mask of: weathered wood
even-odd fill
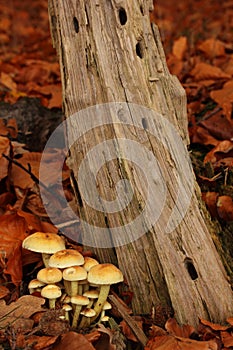
[[[149,22],[149,12],[152,8],[152,1],[133,0],[129,1],[121,0],[49,0],[49,7],[53,40],[59,54],[62,77],[64,110],[67,118],[77,112],[90,106],[112,102],[122,102],[122,106],[116,105],[116,120],[121,121],[121,116],[132,118],[131,125],[114,124],[104,125],[105,118],[115,119],[114,113],[106,107],[106,111],[102,112],[102,123],[80,137],[78,144],[71,148],[69,165],[72,171],[72,179],[77,197],[81,219],[96,226],[108,228],[110,240],[115,227],[125,228],[125,233],[132,241],[126,245],[117,246],[113,249],[94,248],[101,261],[108,262],[117,260],[134,294],[133,308],[136,313],[149,313],[154,305],[170,305],[174,309],[177,320],[183,323],[197,324],[199,316],[220,322],[233,313],[233,296],[227,277],[208,230],[203,213],[199,206],[200,192],[195,183],[194,190],[187,185],[188,152],[177,154],[177,137],[168,130],[168,125],[156,114],[154,118],[141,117],[141,128],[134,119],[135,112],[133,103],[153,109],[175,127],[186,146],[188,141],[185,93],[177,79],[169,74],[157,27]],[[87,156],[87,152],[95,146],[113,138],[118,139],[125,138],[141,145],[142,153],[139,157],[139,164],[148,158],[147,149],[156,157],[167,188],[166,194],[162,191],[153,197],[155,209],[165,200],[161,214],[153,227],[147,217],[143,216],[143,224],[147,233],[135,241],[134,233],[125,225],[135,219],[146,205],[147,191],[151,189],[147,181],[150,177],[156,183],[158,173],[146,167],[134,166],[131,161],[123,160],[125,155],[134,156],[134,149],[116,145],[121,155],[114,160],[107,161],[98,174],[97,183],[99,195],[107,201],[113,201],[117,195],[115,188],[116,183],[123,178],[129,179],[134,192],[132,202],[127,208],[116,213],[110,213],[103,209],[94,211],[87,203],[79,188],[78,172],[82,161]],[[182,183],[187,198],[192,195],[189,207],[183,219],[179,218],[179,212],[185,211],[185,202],[176,203],[179,187]],[[98,166],[99,159],[89,154],[89,169],[86,173],[86,181],[90,186],[90,192],[95,179],[92,174],[93,169]],[[72,138],[78,137],[78,130],[88,128],[88,120],[83,117],[81,124],[74,121],[68,135]],[[168,221],[172,216],[175,229],[171,232],[166,234]],[[84,224],[83,231],[84,240],[90,234],[89,229]]]

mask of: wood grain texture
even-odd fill
[[[126,245],[110,249],[94,248],[99,258],[103,262],[118,262],[134,294],[133,307],[135,313],[150,313],[153,306],[161,305],[173,307],[178,322],[196,325],[200,317],[220,322],[233,313],[233,300],[231,288],[221,261],[211,238],[203,212],[199,207],[200,194],[197,185],[192,188],[185,188],[187,195],[191,191],[193,195],[187,212],[182,221],[172,233],[166,234],[165,229],[169,218],[176,202],[179,178],[185,185],[185,174],[177,168],[179,154],[174,152],[176,141],[160,118],[155,118],[151,124],[151,120],[142,120],[142,126],[112,124],[94,128],[83,136],[78,144],[71,148],[69,164],[72,170],[72,179],[77,196],[80,217],[91,224],[109,228],[109,233],[111,237],[111,228],[124,225],[139,215],[146,200],[146,174],[122,157],[108,163],[98,175],[97,183],[100,196],[111,201],[116,197],[115,184],[124,177],[128,178],[135,192],[132,202],[126,209],[116,214],[110,214],[104,211],[95,211],[87,204],[79,191],[78,176],[79,166],[89,150],[106,140],[123,138],[133,140],[152,152],[157,159],[167,187],[166,200],[161,214],[154,227],[150,229],[150,223],[144,218],[145,227],[149,227],[146,234],[137,240]],[[50,19],[53,41],[59,55],[62,78],[64,111],[67,118],[85,108],[99,104],[113,102],[123,102],[122,107],[125,113],[130,113],[133,121],[133,112],[131,103],[153,109],[171,123],[179,133],[184,144],[188,145],[188,140],[185,92],[176,77],[169,75],[158,29],[149,22],[149,12],[152,8],[152,1],[138,0],[85,0],[49,0]],[[125,24],[121,24],[120,9],[125,9],[127,20]],[[90,156],[89,160],[90,172],[99,160]],[[155,134],[159,132],[160,140],[152,135],[145,126],[149,123]],[[74,137],[80,126],[73,124],[70,136]],[[160,205],[161,197],[159,193],[154,199],[155,205]],[[129,230],[125,233],[133,239],[134,233]],[[127,154],[128,149],[121,149],[122,155]],[[185,157],[188,165],[189,154],[187,150]],[[88,181],[96,181],[88,175]],[[84,117],[81,124],[87,123]],[[85,226],[82,233],[85,237]]]

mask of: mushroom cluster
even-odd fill
[[[45,266],[37,274],[37,278],[29,282],[28,288],[30,293],[40,292],[41,296],[48,299],[49,308],[61,307],[65,312],[65,319],[74,327],[84,328],[89,326],[94,322],[103,322],[108,320],[108,316],[105,315],[105,311],[110,309],[111,305],[107,300],[111,284],[119,283],[123,281],[123,274],[115,265],[107,263],[101,265],[96,259],[89,257],[85,257],[75,249],[66,249],[64,239],[57,234],[51,233],[36,232],[26,238],[23,242],[22,247],[35,252],[41,253],[43,261]]]

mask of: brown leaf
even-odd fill
[[[51,346],[57,341],[58,337],[59,336],[44,336],[30,335],[32,336],[27,336],[24,342],[23,341],[24,347],[25,348],[29,349],[38,350],[51,349]],[[63,349],[65,350],[65,348]]]
[[[213,164],[217,161],[221,159],[226,157],[230,157],[233,149],[233,141],[224,140],[224,141],[219,142],[217,146],[213,148],[210,152],[208,152],[204,159],[204,163],[205,163],[209,162]]]
[[[0,181],[8,175],[8,161],[7,159],[2,157],[2,154],[9,156],[10,152],[10,142],[8,138],[1,136],[0,137]]]
[[[4,286],[0,285],[0,299],[2,299],[10,293],[10,291]]]
[[[69,332],[61,336],[61,340],[53,347],[53,350],[62,350],[66,349],[73,350],[95,350],[95,349],[92,344],[88,341],[84,335],[77,333],[73,332]]]
[[[205,41],[198,45],[198,49],[204,52],[207,56],[211,58],[225,55],[225,45],[222,41],[212,38],[206,40]]]
[[[20,328],[21,330],[23,329],[28,330],[28,327],[32,328],[33,324],[33,320],[30,320],[30,316],[35,313],[42,310],[41,306],[45,303],[44,299],[28,295],[20,297],[16,302],[12,302],[10,305],[6,305],[5,300],[0,300],[0,327],[6,327],[9,323],[16,329]]]
[[[185,36],[181,36],[181,37],[174,41],[173,45],[172,50],[173,55],[179,59],[179,60],[183,60],[185,53],[187,49],[187,37]]]
[[[212,217],[218,217],[217,206],[217,199],[219,195],[217,192],[209,192],[209,191],[205,193],[202,193],[202,199],[204,200],[207,207]]]
[[[7,74],[3,72],[1,72],[0,78],[0,82],[6,87],[10,90],[15,91],[17,90],[17,84],[15,83],[10,75],[11,74]]]
[[[169,318],[166,323],[165,325],[165,329],[169,332],[169,334],[185,338],[189,338],[191,334],[192,334],[195,332],[195,328],[189,325],[185,325],[179,326],[177,322],[174,318]]]
[[[218,348],[217,344],[214,340],[206,341],[197,341],[185,338],[169,336],[159,336],[161,337],[156,337],[148,342],[148,343],[144,349],[145,350],[217,350]]]
[[[223,345],[227,348],[233,347],[233,336],[227,332],[221,332],[221,339],[223,343]]]
[[[124,320],[120,322],[120,325],[122,329],[122,333],[126,336],[126,338],[135,342],[138,342],[138,340],[133,333],[131,329],[125,321]],[[139,325],[141,329],[142,327],[143,322],[140,320],[141,321],[137,321],[138,325]],[[134,318],[133,315],[132,318]]]
[[[218,140],[211,135],[210,134],[207,129],[204,128],[200,126],[199,125],[196,129],[194,135],[193,133],[192,141],[193,143],[197,143],[205,145],[212,145],[217,146],[219,142]]]
[[[201,122],[199,125],[203,127],[214,137],[220,140],[228,140],[233,139],[233,122],[224,116],[219,113],[214,115],[206,120]]]
[[[200,62],[201,63],[197,63],[190,73],[193,77],[195,81],[207,80],[214,79],[214,80],[219,79],[229,79],[232,77],[228,74],[227,74],[219,68],[212,65],[206,63]]]
[[[229,80],[231,81],[226,82],[221,90],[215,90],[210,92],[210,94],[211,98],[221,106],[228,120],[231,121],[231,117],[233,100],[233,80]]]
[[[207,320],[201,319],[200,318],[200,323],[203,325],[210,327],[212,330],[217,331],[224,331],[228,329],[230,327],[228,326],[221,326],[223,325],[213,323]]]
[[[223,196],[219,196],[217,202],[217,211],[220,218],[228,222],[231,221],[233,221],[233,199],[229,196],[225,195]]]

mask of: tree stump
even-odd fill
[[[70,122],[68,130],[68,143],[70,138],[79,140],[70,148],[69,163],[72,173],[72,180],[77,199],[79,214],[83,229],[83,241],[86,246],[93,238],[95,252],[102,262],[118,262],[133,293],[132,307],[135,313],[146,314],[159,307],[172,307],[179,322],[197,325],[199,316],[220,323],[233,313],[233,299],[231,287],[220,258],[213,243],[200,203],[200,192],[192,173],[187,148],[188,140],[185,92],[176,78],[169,73],[158,29],[149,19],[149,13],[153,8],[152,1],[148,0],[62,0],[49,0],[49,9],[52,37],[59,56],[62,78],[64,112],[67,119],[90,106],[89,112],[81,114]],[[107,230],[106,243],[100,244],[96,235],[96,228]],[[144,234],[137,236],[131,224],[140,216],[141,220],[139,225]],[[119,211],[109,209],[108,203],[118,203]],[[92,196],[98,199],[95,211],[90,201]],[[148,197],[154,213],[146,211]],[[124,191],[123,203],[118,202],[120,191]],[[80,166],[86,176],[80,179]],[[116,158],[111,154],[113,148]]]

